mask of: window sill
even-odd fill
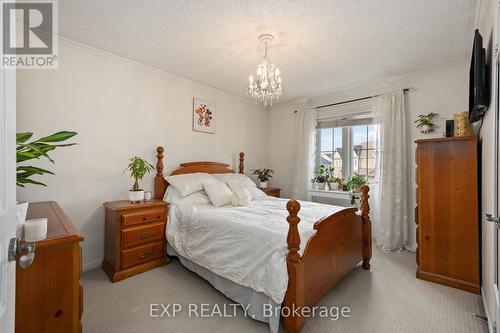
[[[322,197],[335,198],[346,199],[350,199],[351,195],[349,191],[328,190],[310,189],[309,188],[309,193],[311,196]]]

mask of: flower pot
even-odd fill
[[[268,187],[268,183],[266,182],[259,182],[259,188],[262,188],[263,189]]]
[[[325,188],[326,183],[322,182],[324,183],[317,183],[318,189],[320,190],[324,190]]]
[[[337,184],[334,182],[328,182],[328,184],[329,190],[333,190],[337,189]]]
[[[343,187],[342,183],[338,183],[337,186],[337,190],[342,191],[343,191]]]
[[[421,128],[421,133],[424,134],[430,133],[433,132],[433,128],[427,125],[423,125]]]
[[[136,191],[130,190],[129,193],[129,200],[132,202],[136,202],[143,201],[144,199],[144,190],[140,190]]]

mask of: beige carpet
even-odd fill
[[[337,321],[321,318],[308,319],[302,332],[453,332],[487,332],[487,324],[472,314],[484,315],[480,296],[416,279],[415,274],[415,255],[407,252],[384,253],[374,248],[374,257],[372,261],[372,270],[368,272],[358,268],[351,273],[321,301],[320,305],[331,306],[350,306],[352,316]],[[180,303],[185,305],[189,303],[230,304],[229,300],[201,278],[187,270],[176,259],[170,265],[144,273],[114,284],[110,283],[102,269],[84,273],[82,280],[84,291],[84,306],[83,327],[85,333],[173,332],[268,332],[268,325],[243,317],[243,312],[239,311],[236,318],[188,318],[188,311],[183,311],[174,318],[149,318],[149,307],[151,303]]]

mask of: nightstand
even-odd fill
[[[260,189],[267,194],[269,196],[271,196],[279,198],[280,196],[281,188],[271,188],[270,187],[266,188]]]
[[[153,200],[135,203],[125,200],[104,203],[105,211],[105,252],[102,267],[113,283],[131,276],[170,263],[166,254],[166,245],[165,230],[167,221],[168,203],[158,200]]]

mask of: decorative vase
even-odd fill
[[[144,199],[144,190],[140,190],[136,191],[130,190],[129,193],[129,199],[132,203],[137,202],[143,201]]]
[[[325,188],[326,183],[324,182],[322,183],[317,183],[318,189],[320,190],[324,190]]]
[[[433,132],[433,128],[431,126],[427,125],[422,125],[420,133],[425,134]]]
[[[266,182],[260,182],[259,184],[259,188],[262,188],[263,189],[268,187],[268,183]]]

